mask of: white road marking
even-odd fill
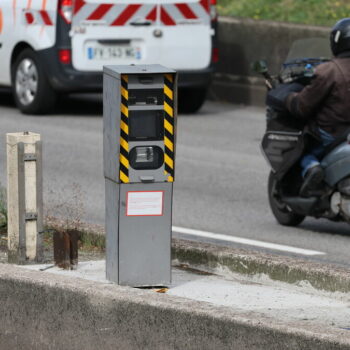
[[[276,250],[298,254],[303,255],[309,256],[322,255],[326,255],[326,253],[317,251],[300,248],[284,245],[255,240],[243,238],[227,235],[203,231],[192,229],[173,226],[172,229],[175,232],[183,234],[191,235],[199,237],[208,238],[216,240],[231,242],[252,246],[260,247],[269,249]]]

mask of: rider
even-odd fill
[[[315,190],[324,178],[324,172],[320,165],[319,159],[327,146],[343,135],[346,130],[350,128],[350,18],[345,18],[336,23],[331,32],[330,38],[331,44],[331,49],[335,57],[330,61],[322,64],[316,67],[313,78],[310,84],[304,88],[301,92],[289,94],[286,100],[287,109],[294,115],[305,120],[314,122],[320,139],[318,145],[312,149],[301,159],[302,175],[304,179],[300,192],[301,197],[307,195],[309,190]]]

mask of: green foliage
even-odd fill
[[[0,229],[7,228],[7,198],[6,189],[0,184]]]
[[[333,26],[337,20],[346,17],[350,17],[350,4],[349,0],[218,0],[218,10],[220,15],[227,16],[247,17],[255,19],[269,20],[290,22],[324,26]]]
[[[81,248],[87,250],[95,249],[104,250],[106,242],[105,241],[105,236],[90,232],[82,231],[80,234],[80,236]]]

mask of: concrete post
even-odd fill
[[[7,178],[8,182],[7,189],[8,225],[8,261],[11,263],[21,264],[42,261],[42,249],[43,214],[42,181],[42,146],[40,134],[28,132],[22,133],[7,133]]]

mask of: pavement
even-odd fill
[[[349,267],[349,226],[344,223],[335,223],[325,220],[307,219],[297,228],[282,227],[275,222],[268,206],[266,185],[269,169],[259,150],[259,145],[264,129],[264,110],[260,108],[240,106],[216,102],[207,102],[198,115],[179,115],[176,163],[176,177],[174,196],[174,237],[192,239],[239,248],[248,248],[253,250],[300,258],[301,257],[318,262],[332,263]],[[46,211],[53,213],[60,203],[70,201],[70,208],[80,207],[72,198],[77,191],[81,193],[85,209],[84,221],[104,224],[104,184],[102,168],[102,105],[100,96],[77,96],[62,101],[53,115],[47,116],[22,116],[14,106],[9,94],[1,93],[0,98],[0,117],[1,123],[0,144],[0,181],[6,184],[5,151],[5,132],[29,130],[41,133],[44,143],[44,195]],[[290,247],[319,252],[313,255],[306,255]],[[284,247],[276,247],[271,248],[270,243]],[[225,235],[236,239],[227,240]],[[195,232],[187,229],[199,231],[199,235]]]

